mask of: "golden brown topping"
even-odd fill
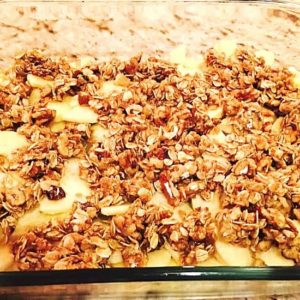
[[[174,260],[177,264],[192,265],[200,264],[211,258],[219,249],[224,249],[223,261],[232,261],[225,255],[234,249],[245,256],[245,264],[265,265],[255,252],[266,252],[276,245],[284,256],[300,264],[298,231],[292,223],[300,219],[300,157],[299,142],[300,137],[299,90],[293,82],[293,74],[286,68],[274,63],[249,47],[236,45],[225,51],[217,47],[204,53],[205,61],[191,72],[177,65],[158,58],[137,56],[127,61],[113,60],[103,63],[92,60],[75,67],[64,58],[51,59],[38,52],[30,52],[17,59],[12,71],[16,75],[1,88],[0,95],[0,130],[16,132],[26,137],[28,145],[16,150],[10,157],[0,157],[0,220],[4,235],[8,240],[20,216],[35,206],[47,196],[51,204],[56,205],[72,198],[74,202],[69,218],[38,226],[14,242],[14,253],[20,269],[52,269],[101,268],[122,264],[129,267],[146,266],[148,255],[152,266],[157,251],[166,251],[166,261]],[[81,174],[73,186],[81,185],[82,190],[73,194],[65,181],[65,164],[72,158],[80,159],[80,170],[70,170]],[[2,183],[2,174],[17,174],[22,180],[16,186],[6,180]]]

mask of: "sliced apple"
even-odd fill
[[[183,64],[185,62],[186,56],[186,47],[185,45],[181,45],[175,48],[171,51],[169,57],[170,55],[170,61],[173,63],[179,64]]]
[[[92,140],[96,142],[101,142],[103,143],[110,135],[109,130],[99,125],[93,125],[91,131],[92,129]]]
[[[212,267],[219,266],[223,266],[225,265],[221,263],[215,258],[209,258],[209,259],[203,262],[198,263],[197,266],[204,267]]]
[[[188,203],[182,203],[175,208],[171,206],[166,198],[163,194],[159,192],[155,192],[152,197],[148,204],[157,206],[163,209],[173,211],[173,214],[171,218],[180,222],[183,220],[184,216],[192,212],[192,209]]]
[[[62,121],[78,123],[97,123],[98,116],[90,107],[84,106],[78,105],[80,104],[75,105],[73,101],[70,101],[66,102],[50,102],[47,104],[47,108],[51,109],[56,111],[55,122],[60,122]]]
[[[91,108],[83,106],[78,106],[69,110],[64,116],[64,121],[72,122],[77,123],[97,123],[98,116]]]
[[[120,250],[115,250],[110,256],[108,261],[110,262],[108,263],[114,264],[112,265],[123,263],[123,259],[122,254]]]
[[[224,133],[228,134],[233,133],[233,129],[232,120],[231,122],[230,118],[224,118],[223,120],[222,118],[221,125],[220,123],[219,127]]]
[[[178,71],[183,75],[187,75],[187,74],[191,75],[195,75],[196,73],[200,73],[201,69],[201,65],[203,64],[204,60],[202,56],[200,56],[196,59],[197,58],[186,58],[185,61],[183,65],[178,65]]]
[[[174,260],[172,258],[168,266],[173,267],[180,266],[180,264],[179,264]]]
[[[275,56],[273,52],[265,50],[258,50],[260,51],[256,51],[255,55],[258,57],[263,58],[265,62],[265,63],[267,66],[271,66],[274,65],[275,60]]]
[[[14,235],[18,236],[23,234],[32,228],[45,224],[49,222],[54,219],[63,219],[67,217],[69,215],[66,213],[55,215],[48,215],[41,212],[39,207],[38,207],[34,209],[34,210],[26,212],[23,216],[18,219],[15,230],[13,234]]]
[[[193,211],[191,207],[188,203],[182,203],[174,209],[174,213],[173,214],[172,219],[175,219],[181,222],[184,220],[185,216],[189,214]]]
[[[46,107],[52,110],[56,110],[54,111],[56,112],[54,122],[60,122],[64,121],[64,116],[70,109],[70,108],[69,104],[62,102],[49,102]]]
[[[162,249],[158,250],[148,253],[148,261],[146,267],[163,267],[170,266],[172,260],[170,259],[172,258],[170,252],[165,249]]]
[[[73,107],[79,106],[78,97],[79,96],[65,96],[63,99],[63,103],[66,103],[68,106]]]
[[[273,246],[268,251],[262,252],[261,252],[257,254],[258,258],[262,259],[267,266],[294,266],[295,264],[293,260],[283,257],[279,249],[278,248]]]
[[[213,192],[211,195],[210,199],[206,200],[205,200],[199,195],[195,195],[197,196],[193,198],[191,202],[193,210],[194,209],[196,209],[200,207],[203,208],[208,208],[211,213],[213,216],[217,214],[219,212],[220,208],[220,204],[219,195],[217,192]]]
[[[50,128],[52,132],[62,132],[65,128],[66,125],[65,122],[61,121],[63,122],[56,122],[49,125]]]
[[[168,202],[167,198],[160,192],[155,192],[152,197],[148,204],[161,207],[161,208],[169,210],[174,208],[168,203]]]
[[[276,133],[277,134],[281,132],[282,130],[283,119],[284,118],[280,117],[279,118],[278,117],[272,125],[271,129],[272,133]]]
[[[38,88],[42,89],[48,86],[49,87],[54,87],[54,82],[52,81],[46,80],[40,77],[30,74],[27,75],[27,80],[31,87]]]
[[[36,89],[33,89],[30,95],[29,100],[29,104],[33,106],[34,105],[38,103],[41,99],[41,93],[40,89],[34,88]]]
[[[184,45],[180,45],[170,52],[170,61],[178,65],[178,71],[183,75],[184,75],[188,74],[193,75],[196,73],[201,71],[201,67],[204,61],[203,56],[200,56],[196,58],[190,57],[191,58],[186,57],[186,46]]]
[[[113,94],[119,93],[125,90],[124,89],[122,86],[118,85],[117,85],[115,81],[104,81],[100,90],[103,95],[105,96],[109,96]]]
[[[20,148],[24,147],[28,145],[28,143],[25,136],[24,136],[12,131],[0,131],[0,155],[2,155],[9,158],[14,152]]]
[[[66,197],[60,200],[55,201],[44,199],[40,202],[40,211],[45,214],[49,214],[51,215],[63,213],[70,211],[75,200],[85,199],[86,197],[91,195],[91,190],[88,183],[80,178],[79,174],[80,160],[76,159],[72,159],[65,162],[63,175],[60,183],[62,187],[66,194]]]
[[[232,40],[222,40],[215,44],[214,50],[219,54],[222,55],[222,54],[225,55],[226,58],[228,58],[232,57],[235,53],[237,46],[236,42]]]
[[[129,78],[122,74],[118,74],[115,79],[114,83],[119,87],[117,88],[122,87],[127,87],[129,86],[131,82]]]
[[[14,171],[10,171],[6,173],[5,174],[1,173],[1,181],[4,187],[4,189],[11,190],[18,189],[25,184],[25,180],[24,179],[20,177],[19,173]]]
[[[0,272],[6,271],[10,269],[13,265],[14,261],[14,257],[9,246],[5,245],[0,245]]]
[[[207,136],[212,140],[216,142],[221,144],[225,144],[226,142],[226,136],[223,132],[219,127],[216,127],[214,128],[209,132]]]
[[[94,57],[88,56],[83,56],[78,59],[70,63],[70,66],[74,69],[82,69],[91,65],[95,63],[96,61]]]
[[[300,72],[294,77],[293,81],[293,85],[297,88],[300,89]]]
[[[106,207],[101,208],[101,212],[103,215],[110,216],[125,214],[128,210],[130,206],[129,204],[125,204],[123,205],[118,205]]]
[[[294,76],[292,80],[292,82],[294,86],[295,87],[299,89],[300,89],[300,72],[294,67],[289,67],[289,70]]]
[[[124,263],[122,261],[121,263],[113,264],[112,265],[113,268],[125,268],[126,267]]]
[[[180,264],[180,253],[172,248],[169,243],[166,242],[164,245],[164,248],[169,252],[171,256],[173,261],[175,261],[176,264]]]
[[[215,118],[219,119],[222,118],[223,114],[223,107],[210,107],[207,112],[207,115],[211,118]]]
[[[235,245],[219,240],[217,240],[215,244],[216,250],[216,257],[219,261],[225,265],[230,266],[251,266],[253,261],[250,250],[247,248],[245,248]]]
[[[91,190],[88,183],[80,178],[79,174],[80,172],[80,166],[81,160],[77,159],[72,159],[65,162],[63,176],[61,180],[61,185],[65,192],[68,198],[69,197],[75,197],[75,196],[80,194],[86,197],[91,195]]]
[[[70,212],[75,199],[67,198],[67,197],[57,201],[52,201],[45,198],[40,202],[40,206],[39,209],[42,214],[53,215],[54,215]]]

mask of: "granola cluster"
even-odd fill
[[[294,220],[300,220],[300,132],[299,89],[292,84],[293,75],[286,67],[268,65],[263,58],[257,57],[253,49],[239,45],[233,57],[227,57],[211,49],[204,54],[204,62],[199,71],[182,75],[176,64],[154,57],[146,58],[139,54],[128,61],[113,60],[102,64],[92,60],[87,66],[71,64],[66,58],[50,59],[37,52],[26,53],[17,58],[14,67],[8,72],[9,82],[0,89],[0,131],[15,131],[27,137],[28,145],[17,151],[10,160],[1,157],[1,171],[18,175],[23,180],[19,187],[0,189],[0,222],[5,237],[9,241],[19,217],[38,204],[41,198],[47,197],[50,201],[59,201],[67,195],[60,185],[65,162],[72,158],[80,159],[80,177],[90,185],[91,195],[74,202],[70,216],[63,220],[55,220],[34,229],[12,242],[13,251],[20,270],[103,268],[122,263],[127,267],[147,266],[148,254],[162,248],[168,249],[179,265],[196,265],[215,255],[215,243],[218,239],[250,249],[255,257],[256,251],[265,251],[273,245],[280,248],[283,256],[300,264],[300,242]],[[54,101],[63,102],[65,97],[78,96],[78,105],[91,108],[97,115],[97,124],[103,132],[103,139],[93,139],[93,122],[58,122],[59,126],[53,130],[58,113],[47,104]],[[33,83],[30,76],[38,76],[45,84]],[[210,205],[212,201],[218,202],[218,208]]]

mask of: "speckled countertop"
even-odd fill
[[[65,285],[43,286],[26,287],[0,288],[0,299],[51,299],[55,300],[64,299],[81,300],[110,299],[127,300],[136,299],[159,300],[199,299],[204,300],[208,299],[212,300],[216,299],[229,300],[296,300],[300,299],[300,291],[295,293],[299,284],[297,281],[287,283],[278,281],[273,284],[272,282],[240,281],[200,281],[186,282],[179,281],[175,282],[136,282],[118,283]],[[271,296],[261,296],[264,294],[269,295],[271,290],[277,295]],[[241,298],[241,294],[246,295]],[[293,293],[295,294],[288,293],[288,291]],[[3,297],[6,294],[7,298]]]
[[[266,4],[258,6],[234,3],[223,5],[196,3],[151,2],[147,3],[101,2],[97,3],[88,1],[84,3],[72,2],[65,3],[53,2],[36,3],[26,1],[20,2],[2,3],[0,11],[0,58],[2,65],[18,51],[25,49],[38,48],[45,48],[49,53],[68,54],[87,54],[102,58],[107,58],[112,56],[127,57],[138,52],[163,54],[168,52],[179,44],[186,44],[190,54],[194,54],[214,45],[217,40],[225,38],[252,45],[259,48],[273,51],[283,62],[300,67],[300,49],[297,42],[300,38],[300,15],[290,9],[286,12]]]

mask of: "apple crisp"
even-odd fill
[[[48,57],[37,51],[23,53],[16,57],[14,65],[0,73],[0,244],[0,270],[38,270],[121,267],[189,266],[292,266],[300,263],[300,74],[296,69],[280,65],[272,53],[227,41],[222,41],[198,57],[188,57],[183,46],[175,49],[168,59],[138,55],[127,61],[115,60],[100,62],[90,57],[74,60],[64,57]]]

